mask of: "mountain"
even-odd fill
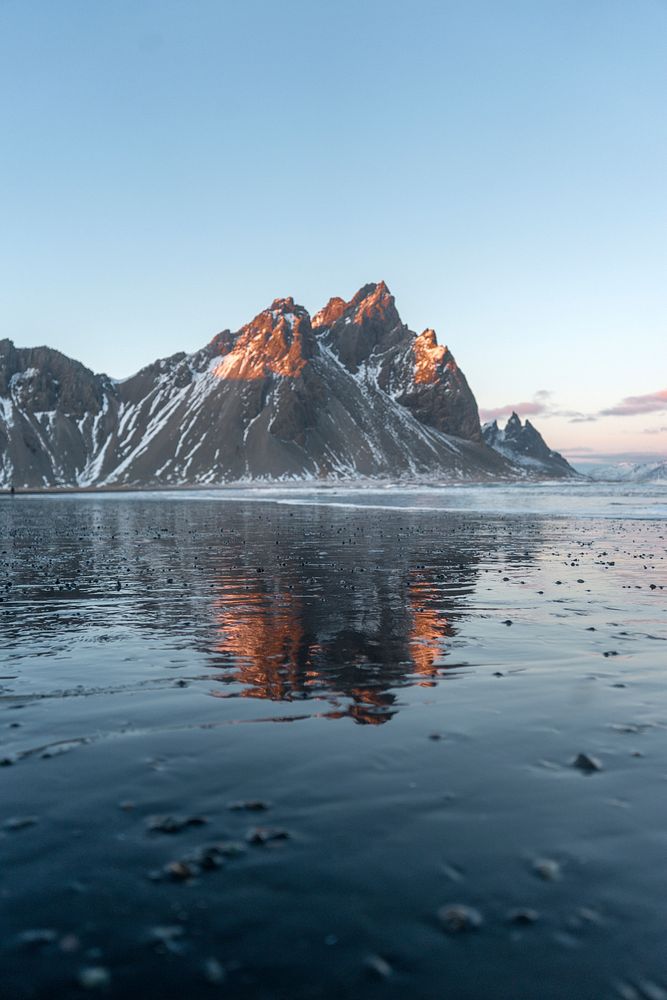
[[[512,462],[529,472],[557,478],[578,476],[578,474],[559,453],[550,449],[536,428],[527,419],[523,425],[517,413],[513,412],[503,429],[500,429],[496,420],[484,425],[482,431],[483,439],[487,445]]]
[[[590,478],[596,481],[638,483],[661,483],[667,481],[667,459],[652,462],[634,463],[625,462],[608,464],[588,464],[580,466],[580,471]]]
[[[93,372],[49,347],[17,348],[10,340],[0,340],[0,485],[21,487],[212,484],[232,481],[340,477],[510,478],[518,473],[515,452],[501,453],[483,441],[476,401],[451,352],[428,329],[418,336],[402,322],[389,288],[382,282],[363,286],[350,301],[335,297],[313,317],[290,298],[277,299],[238,331],[223,330],[199,351],[161,359],[121,382]],[[554,474],[562,474],[553,460]]]

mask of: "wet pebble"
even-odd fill
[[[8,818],[3,824],[3,829],[10,831],[18,831],[32,826],[37,823],[37,818],[33,816],[17,816]]]
[[[559,863],[553,859],[541,858],[534,861],[532,867],[535,874],[546,881],[558,881],[561,877],[561,867]]]
[[[507,922],[520,926],[529,926],[535,924],[539,919],[539,912],[531,908],[517,908],[509,911],[507,915]]]
[[[222,984],[228,976],[223,965],[214,957],[208,957],[203,964],[203,975],[206,981],[214,985]]]
[[[481,927],[483,923],[483,915],[476,909],[465,904],[453,903],[440,907],[437,912],[438,920],[445,931],[452,934],[472,931]]]
[[[84,989],[89,990],[104,989],[108,988],[111,982],[111,977],[108,969],[102,966],[89,966],[81,969],[78,975],[78,983]]]
[[[27,929],[16,936],[16,943],[18,947],[25,948],[39,948],[57,941],[58,934],[54,929],[48,928]]]
[[[256,827],[249,830],[246,835],[246,840],[249,844],[256,845],[264,845],[271,842],[289,840],[289,834],[286,830],[278,828],[260,827]]]
[[[175,954],[179,954],[183,949],[182,939],[184,936],[184,928],[179,925],[158,925],[151,928],[149,934],[149,940],[156,945],[156,950],[160,952],[169,952]]]
[[[180,882],[188,881],[196,876],[198,870],[192,865],[186,861],[182,860],[174,860],[166,864],[163,870],[166,877],[173,881]]]
[[[250,811],[255,812],[268,810],[270,807],[270,803],[262,800],[241,800],[230,803],[228,808],[232,811]]]
[[[572,766],[587,773],[593,773],[603,770],[603,765],[599,759],[591,755],[584,753],[579,753],[572,762]]]
[[[200,826],[208,823],[208,819],[201,816],[186,816],[164,815],[162,816],[151,816],[146,821],[146,827],[149,832],[157,832],[171,834],[177,833],[189,827],[196,826]]]
[[[377,954],[372,954],[367,956],[364,962],[364,966],[367,972],[379,979],[389,979],[393,973],[393,970],[390,964],[381,956]]]

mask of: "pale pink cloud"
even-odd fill
[[[495,408],[487,409],[480,409],[480,418],[484,421],[499,419],[510,416],[514,412],[518,413],[521,417],[544,414],[548,408],[547,402],[531,401],[529,402],[518,402]]]
[[[667,411],[667,388],[656,392],[643,395],[626,397],[617,405],[601,411],[602,416],[630,416],[655,412]]]

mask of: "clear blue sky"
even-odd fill
[[[314,312],[334,293],[348,297],[366,281],[386,279],[404,319],[416,330],[432,325],[456,355],[484,409],[532,400],[536,422],[555,446],[610,451],[667,449],[667,412],[654,395],[667,386],[667,0],[184,0],[0,0],[0,223],[0,332],[22,346],[45,342],[119,378],[159,356],[199,347],[222,327],[237,328],[277,296],[291,294]],[[649,397],[641,415],[597,415],[630,397]],[[571,424],[575,411],[597,419]]]

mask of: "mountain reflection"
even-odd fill
[[[511,523],[476,521],[472,535],[469,517],[457,514],[354,510],[245,503],[124,500],[50,500],[47,512],[37,500],[3,510],[22,514],[4,533],[0,569],[5,574],[0,619],[3,653],[16,664],[59,661],[44,686],[60,691],[62,663],[68,660],[79,691],[131,683],[157,691],[180,680],[220,699],[255,698],[277,703],[308,701],[329,718],[346,717],[362,724],[381,724],[398,713],[402,689],[412,686],[432,687],[462,666],[452,649],[482,574],[501,567],[524,567],[541,543],[542,526],[536,521],[517,548]]]
[[[394,575],[394,585],[388,588],[386,575],[366,581],[361,594],[340,576],[334,579],[327,598],[298,596],[298,584],[274,577],[271,581],[252,581],[241,587],[222,582],[213,606],[218,640],[209,651],[216,666],[225,665],[229,670],[216,676],[223,686],[211,692],[218,697],[230,697],[225,685],[241,685],[235,696],[280,701],[321,698],[334,707],[326,713],[331,718],[347,716],[362,724],[382,724],[399,710],[395,689],[415,684],[431,687],[447,668],[448,641],[457,633],[442,605],[442,596],[436,582],[413,572]],[[469,590],[474,577],[471,567],[466,580],[462,582],[458,566],[457,592]]]

